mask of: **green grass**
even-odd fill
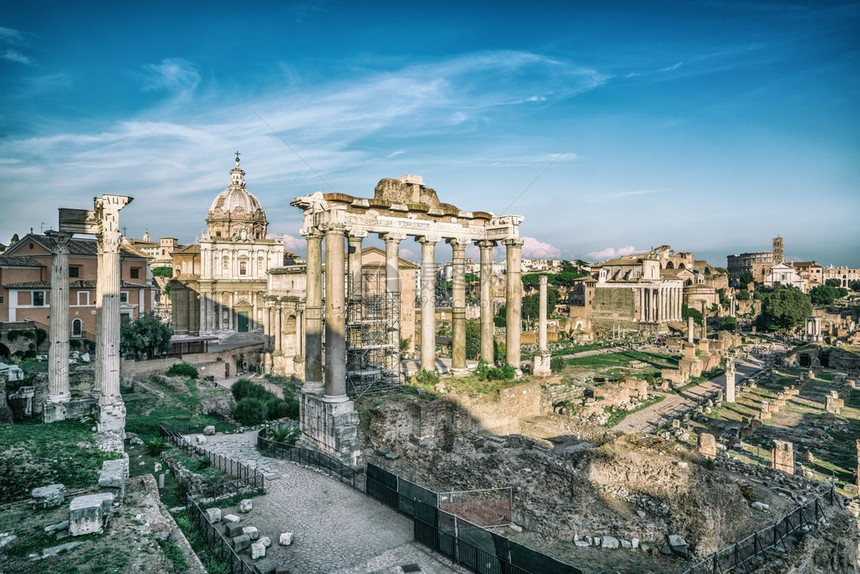
[[[184,554],[177,544],[173,539],[168,538],[164,540],[159,541],[159,545],[166,558],[170,560],[173,565],[172,573],[180,574],[188,571],[189,565]]]
[[[105,460],[117,458],[119,454],[100,451],[95,444],[95,435],[90,431],[95,422],[87,418],[87,422],[68,420],[48,424],[36,423],[6,424],[0,425],[0,449],[4,454],[0,462],[0,504],[29,497],[31,488],[61,482],[68,489],[77,489],[92,486],[97,483],[97,474]]]
[[[678,364],[679,358],[675,356],[655,353],[649,353],[638,351],[622,351],[622,352],[602,354],[566,360],[567,365],[577,367],[587,368],[596,370],[627,366],[630,363],[636,361],[642,362],[658,369],[667,368],[676,368]]]
[[[26,359],[18,366],[26,373],[44,373],[48,372],[49,361],[38,361],[35,359]]]
[[[185,511],[174,515],[174,520],[189,542],[193,549],[200,559],[208,574],[229,574],[230,570],[228,564],[220,560],[216,553],[208,545],[200,532],[191,521]]]
[[[603,410],[610,413],[610,417],[606,423],[601,426],[609,428],[615,427],[629,415],[640,411],[664,400],[665,396],[661,395],[653,395],[636,408],[632,410],[610,408],[608,407]]]

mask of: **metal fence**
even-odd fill
[[[817,522],[824,512],[825,505],[831,506],[839,500],[832,484],[829,489],[814,499],[796,508],[773,524],[756,532],[744,539],[719,551],[687,570],[683,574],[720,574],[748,569],[744,567],[748,563],[756,565],[763,563],[768,559],[767,551],[785,552],[784,541],[797,542],[797,534],[806,533],[809,524]]]
[[[473,572],[481,574],[538,574],[548,572],[563,574],[582,574],[581,570],[519,544],[507,538],[438,508],[439,494],[414,484],[372,464],[367,464],[366,480],[367,495],[412,518],[414,540]]]
[[[175,432],[169,431],[160,425],[160,434],[168,443],[186,453],[207,458],[212,466],[224,472],[236,477],[246,485],[255,489],[265,492],[265,478],[263,474],[255,469],[230,458],[210,451],[192,443],[180,434]]]
[[[229,542],[218,529],[209,520],[207,515],[190,494],[186,499],[186,509],[190,520],[197,528],[210,551],[225,565],[229,568],[230,574],[262,574],[256,566],[247,564],[235,551],[231,546]]]
[[[317,469],[360,491],[364,491],[360,483],[360,472],[344,464],[340,461],[321,452],[276,442],[266,438],[266,427],[258,432],[257,441],[257,447],[259,451],[277,458]]]

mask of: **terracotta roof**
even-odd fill
[[[50,289],[51,285],[49,281],[31,281],[29,282],[14,283],[3,285],[8,289]]]
[[[402,270],[403,268],[410,269],[417,269],[421,267],[417,264],[398,256],[399,262],[399,266]],[[383,250],[377,247],[368,247],[362,249],[362,255],[369,253],[374,253],[381,254],[385,258],[386,254]]]
[[[200,254],[200,244],[191,244],[193,245],[184,246],[175,248],[173,252],[175,256],[175,254]]]
[[[95,256],[99,253],[96,239],[82,238],[73,237],[69,242],[69,252],[70,256]],[[38,243],[46,249],[50,251],[50,241],[47,236],[38,234],[27,234],[17,243],[8,249],[7,254],[13,254],[18,250],[31,241]],[[131,249],[126,245],[120,245],[120,256],[127,258],[138,258],[145,259],[149,257],[136,250]]]

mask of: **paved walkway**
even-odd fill
[[[256,468],[267,476],[267,494],[254,498],[254,508],[250,513],[242,515],[231,509],[243,518],[241,523],[257,527],[261,536],[268,536],[273,542],[265,557],[255,562],[264,573],[277,566],[286,567],[294,574],[399,574],[406,571],[436,574],[463,573],[468,572],[413,542],[412,520],[325,474],[284,461],[263,456],[255,449],[257,430],[229,435],[220,434],[210,437],[205,448]],[[281,532],[294,532],[294,543],[288,547],[279,546],[278,541]]]
[[[701,402],[708,396],[720,389],[725,390],[725,375],[721,375],[699,385],[687,389],[676,394],[665,394],[664,400],[649,407],[628,416],[612,429],[627,433],[639,432],[644,433],[650,432],[659,426],[664,426],[673,419],[681,418],[683,414]],[[755,359],[744,359],[736,361],[736,384],[763,368],[763,364]]]

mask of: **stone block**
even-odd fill
[[[210,508],[206,510],[208,520],[212,524],[221,522],[222,517],[222,513],[220,508]]]
[[[159,473],[162,469],[163,467],[161,463],[157,462],[154,464],[153,472],[155,473]]]
[[[123,458],[104,461],[99,475],[98,484],[101,489],[113,493],[117,501],[121,501],[124,497],[126,470],[126,462]]]
[[[31,496],[34,508],[39,509],[49,508],[59,506],[65,502],[66,487],[62,484],[54,484],[36,488],[31,491]]]
[[[195,435],[195,440],[196,444],[206,444],[208,440],[206,436],[202,435]]]
[[[263,536],[259,538],[259,542],[263,544],[266,548],[268,548],[272,546],[272,542],[270,538],[266,536]]]
[[[251,545],[251,559],[255,560],[266,556],[266,547],[260,542],[256,542]]]
[[[279,537],[279,544],[284,546],[288,546],[292,544],[293,540],[293,532],[288,532],[286,533],[281,533]]]
[[[215,427],[212,425],[208,425],[210,426],[206,426],[203,430],[203,434],[207,436],[211,436],[215,434]]]
[[[222,519],[226,522],[235,523],[241,522],[241,518],[238,516],[233,514],[228,514],[222,517]]]
[[[259,539],[259,533],[257,528],[252,526],[242,527],[242,534],[248,536],[250,540],[255,541]]]
[[[602,540],[601,548],[608,548],[612,549],[619,548],[620,544],[620,540],[612,536],[604,536]]]
[[[225,526],[225,532],[228,538],[233,538],[237,536],[242,535],[243,531],[243,527],[238,523],[227,523]]]
[[[249,537],[245,535],[240,535],[231,538],[231,545],[236,552],[240,552],[250,547],[251,546],[251,542]]]
[[[114,497],[113,493],[100,493],[75,498],[70,502],[69,531],[72,536],[79,536],[94,533],[100,533],[106,523]]]
[[[765,510],[769,510],[769,505],[758,501],[756,501],[751,503],[751,506],[753,509],[765,511]]]
[[[244,499],[240,501],[239,508],[240,512],[245,513],[250,512],[253,508],[253,503],[251,499]]]

